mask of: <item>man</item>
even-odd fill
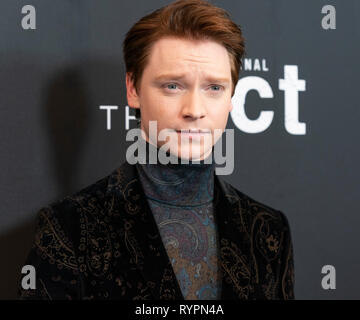
[[[143,163],[132,164],[127,161],[109,175],[75,194],[41,209],[34,244],[26,262],[36,268],[36,290],[19,289],[22,299],[284,299],[294,299],[294,269],[292,244],[289,224],[284,214],[253,199],[239,191],[216,175],[214,163],[205,162],[212,157],[214,144],[220,137],[217,132],[225,129],[244,51],[244,40],[240,29],[223,10],[201,0],[181,0],[157,10],[138,21],[127,34],[124,43],[127,97],[129,106],[136,109],[141,119],[141,141],[146,147],[146,156],[159,152],[166,143],[154,135],[149,125],[151,120],[156,120],[156,129],[167,133],[168,154],[181,164]],[[199,161],[183,164],[183,159]]]

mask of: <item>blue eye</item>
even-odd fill
[[[214,88],[214,87],[219,89],[217,90],[213,90],[216,91],[220,91],[221,90],[221,86],[217,85],[212,85],[212,88]]]
[[[169,89],[176,89],[177,84],[168,84],[165,86]],[[172,88],[169,87],[172,86]]]

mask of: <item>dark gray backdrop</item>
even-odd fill
[[[247,59],[265,59],[269,71],[243,71],[239,77],[256,76],[266,79],[272,88],[274,99],[263,99],[254,91],[249,92],[246,101],[246,113],[249,119],[255,120],[263,110],[274,110],[274,118],[270,127],[261,133],[253,134],[241,132],[229,116],[228,128],[235,128],[235,169],[233,174],[224,178],[246,194],[285,213],[289,219],[294,243],[297,299],[359,299],[360,273],[360,256],[357,232],[359,224],[359,136],[357,124],[359,120],[359,22],[360,2],[356,0],[337,1],[265,0],[220,0],[212,2],[229,11],[234,21],[242,27],[247,43]],[[0,299],[16,298],[16,284],[21,274],[21,268],[32,241],[35,215],[40,208],[56,200],[73,193],[107,175],[125,160],[125,108],[126,104],[125,75],[121,44],[126,32],[139,18],[170,1],[26,0],[2,0],[0,4],[0,131],[1,169],[0,202]],[[306,81],[306,91],[299,93],[299,121],[306,123],[306,134],[294,135],[287,132],[284,125],[284,92],[279,90],[278,81],[284,74],[284,65],[298,65],[298,78]],[[36,8],[36,30],[23,30],[21,26],[21,8],[29,3]],[[328,264],[336,267],[336,290],[324,290],[321,286],[321,267]],[[321,26],[322,16],[321,9],[326,3],[336,7],[336,30],[324,30]],[[99,110],[99,105],[116,105],[120,108],[112,113],[111,130],[106,130],[106,112]]]

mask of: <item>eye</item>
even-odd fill
[[[215,88],[216,89],[211,91],[220,91],[224,88],[222,86],[218,85],[212,85],[211,88]]]
[[[171,84],[167,84],[164,86],[168,89],[176,89],[177,88],[177,84],[173,83],[169,83]]]

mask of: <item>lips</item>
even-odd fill
[[[177,134],[181,136],[182,138],[184,137],[188,138],[192,140],[200,141],[201,138],[206,136],[210,134],[211,131],[207,130],[197,129],[185,129],[183,130],[176,130]]]
[[[210,131],[209,130],[197,129],[183,129],[179,130],[175,130],[178,132],[181,133],[210,133]]]

